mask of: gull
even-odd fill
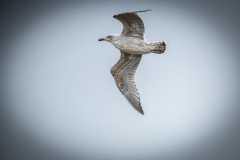
[[[146,42],[144,37],[145,29],[144,24],[142,20],[137,13],[142,12],[152,11],[149,9],[147,10],[143,10],[130,12],[126,12],[114,15],[113,17],[119,20],[123,25],[123,29],[121,34],[114,34],[108,35],[104,38],[97,39],[100,41],[106,41],[112,43],[113,46],[120,50],[121,55],[118,61],[111,69],[111,73],[119,90],[124,96],[126,99],[132,106],[136,110],[144,116],[144,113],[141,105],[139,93],[135,83],[135,74],[141,60],[143,54],[154,53],[161,54],[165,52],[166,48],[166,41],[158,42]]]

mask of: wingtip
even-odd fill
[[[143,112],[142,108],[136,108],[130,103],[136,111],[142,115],[144,115],[144,110]]]
[[[141,109],[137,109],[135,108],[140,114],[144,115],[144,110],[143,112],[142,107]]]
[[[117,14],[112,17],[115,18],[119,15],[126,13],[133,13],[138,14],[136,13],[142,12],[153,11],[150,9],[146,9],[148,10],[142,10],[130,12],[126,12]]]
[[[144,115],[144,112],[141,105],[140,108],[137,108],[132,104],[128,101],[133,107],[137,112],[143,115]]]
[[[142,12],[153,11],[151,9],[147,9],[147,10],[135,11],[138,12]]]

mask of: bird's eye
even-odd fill
[[[107,38],[111,38],[111,36],[107,36]]]

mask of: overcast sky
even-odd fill
[[[204,2],[162,2],[154,1],[80,2],[38,2],[38,4],[21,3],[5,4],[3,14],[1,58],[1,93],[3,114],[2,118],[6,153],[6,159],[112,159],[131,159],[144,160],[148,159],[181,160],[239,159],[239,106],[240,82],[239,30],[239,4],[231,2],[221,3],[216,1]],[[152,12],[139,13],[144,22],[146,30],[145,35],[146,41],[167,41],[167,48],[164,54],[153,54],[144,55],[136,74],[136,83],[140,93],[142,105],[145,115],[141,115],[131,107],[118,90],[109,69],[116,63],[121,53],[109,43],[97,40],[109,34],[122,32],[122,24],[111,16],[118,13],[152,8]]]

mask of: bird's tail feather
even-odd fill
[[[161,54],[165,52],[166,48],[166,46],[167,46],[165,41],[161,41],[163,42],[153,42],[150,44],[152,47],[152,48],[151,52],[154,53]]]

